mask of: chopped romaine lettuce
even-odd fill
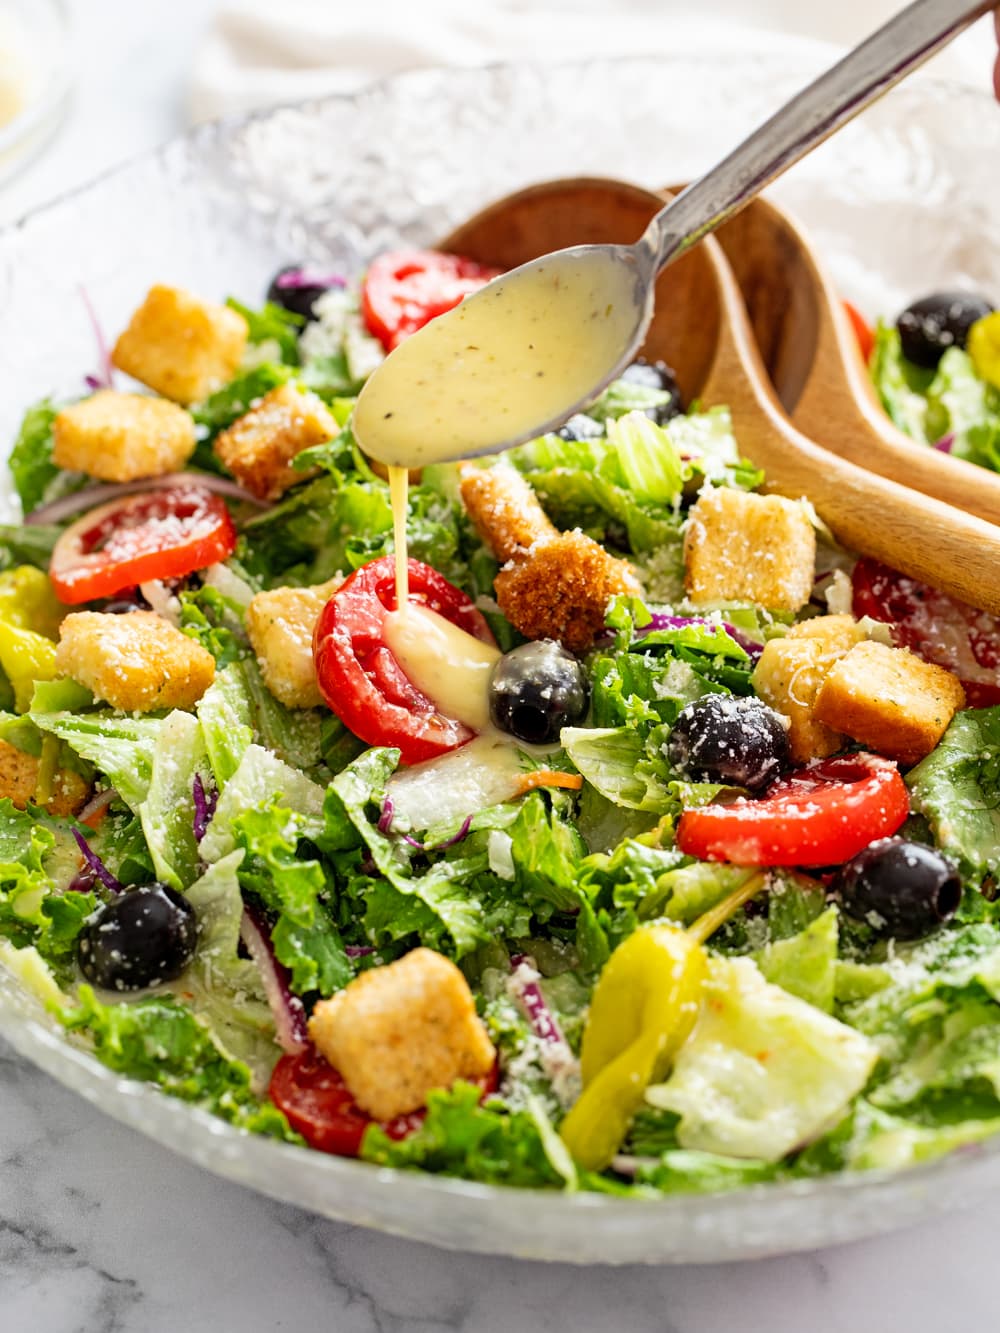
[[[678,1114],[677,1141],[685,1149],[776,1162],[821,1135],[846,1113],[854,1097],[863,1089],[879,1055],[875,1042],[764,979],[751,960],[711,958],[706,994],[694,1031],[679,1053],[672,1073],[664,1083],[647,1089],[646,1099],[651,1105]]]

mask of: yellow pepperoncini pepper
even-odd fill
[[[967,349],[976,372],[981,378],[1000,389],[1000,311],[996,311],[976,321],[969,330],[967,341]]]
[[[32,566],[21,566],[0,572],[0,621],[41,634],[50,639],[58,638],[60,624],[69,609],[56,598],[47,574]]]
[[[35,682],[52,680],[55,674],[56,645],[53,641],[65,610],[54,596],[46,573],[29,566],[23,566],[0,572],[0,667],[13,687],[17,712],[26,712],[30,706]]]
[[[20,628],[0,620],[0,665],[13,687],[15,699],[15,707],[18,712],[26,712],[30,707],[35,682],[52,680],[55,676],[56,644],[42,635],[30,630]]]
[[[666,922],[641,927],[618,946],[603,969],[592,998],[581,1051],[582,1094],[561,1125],[560,1134],[576,1161],[587,1170],[602,1170],[613,1160],[649,1084],[663,1080],[676,1054],[689,1035],[697,1017],[707,973],[707,957],[702,944],[737,908],[761,891],[766,877],[757,873],[687,930]]]

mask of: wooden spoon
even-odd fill
[[[741,450],[768,474],[765,489],[792,498],[808,497],[839,541],[860,553],[872,555],[977,607],[1000,614],[1000,582],[992,574],[1000,555],[1000,528],[870,472],[822,448],[797,430],[785,415],[761,361],[736,280],[716,242],[711,237],[669,266],[657,280],[655,313],[642,351],[651,359],[665,359],[675,370],[684,400],[729,405]],[[577,244],[626,242],[637,237],[662,203],[662,195],[614,180],[581,178],[536,185],[497,201],[451,233],[440,247],[507,269],[559,248]]]
[[[763,362],[782,406],[803,433],[845,459],[994,523],[1000,523],[1000,475],[966,461],[916,443],[893,424],[880,405],[835,286],[795,221],[770,201],[759,198],[715,233],[740,287]]]

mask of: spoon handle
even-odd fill
[[[652,219],[639,244],[656,272],[745,206],[771,182],[958,35],[966,27],[993,8],[997,0],[916,0],[791,100],[722,161],[692,185]]]

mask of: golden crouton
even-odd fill
[[[202,300],[182,289],[155,284],[134,313],[126,330],[119,336],[112,354],[113,365],[168,398],[187,405],[204,398],[237,373],[246,344],[249,327],[241,314],[225,306]]]
[[[862,628],[849,615],[816,617],[793,627],[786,637],[770,640],[765,646],[753,674],[752,683],[758,695],[773,708],[790,719],[789,738],[792,757],[799,762],[831,755],[843,746],[843,736],[817,720],[814,715],[816,697],[824,679],[837,660],[865,637]]]
[[[120,615],[78,611],[67,616],[62,625],[56,655],[56,674],[74,679],[114,707],[129,712],[193,708],[214,679],[215,663],[209,652],[154,612],[136,612]]]
[[[271,391],[216,439],[215,450],[222,463],[245,488],[261,499],[275,500],[292,485],[316,473],[294,470],[290,465],[295,456],[305,449],[333,438],[339,432],[336,422],[322,402],[315,394],[286,383]]]
[[[965,698],[961,683],[946,669],[926,662],[904,649],[890,647],[872,640],[857,644],[831,668],[816,697],[815,718],[877,751],[908,765],[916,762],[935,747],[956,711],[964,706]]]
[[[637,594],[640,588],[628,563],[610,556],[599,544],[578,531],[563,533],[535,547],[525,559],[512,561],[497,574],[494,585],[498,604],[506,618],[529,639],[555,638],[574,653],[586,650],[603,627],[609,600],[619,593]]]
[[[493,1066],[496,1053],[476,1012],[473,996],[461,971],[451,961],[428,949],[420,947],[396,962],[363,972],[343,990],[316,1004],[309,1022],[309,1034],[322,1054],[340,1073],[360,1107],[378,1120],[387,1120],[423,1107],[431,1090],[450,1087],[459,1078],[474,1080],[487,1074]]]
[[[90,788],[80,775],[68,769],[58,769],[53,776],[47,793],[38,792],[40,760],[0,739],[0,798],[9,798],[17,809],[24,809],[29,801],[42,806],[52,815],[63,816],[74,814],[81,809],[88,799]]]
[[[319,614],[342,580],[338,577],[313,587],[285,587],[256,594],[249,604],[246,614],[247,633],[268,688],[279,701],[290,708],[307,708],[319,706],[323,701],[317,684],[313,654],[313,634]]]
[[[801,504],[778,496],[765,496],[724,487],[704,489],[690,512],[685,537],[686,587],[691,600],[702,605],[748,601],[772,610],[797,611],[808,601],[813,585],[816,542],[814,530]]]
[[[104,481],[123,482],[168,474],[183,467],[193,452],[196,442],[194,422],[189,413],[165,399],[108,390],[103,390],[62,410],[56,415],[53,431],[53,461],[62,468],[82,472]]]
[[[639,584],[629,563],[612,556],[600,545],[578,531],[560,533],[548,519],[533,489],[514,469],[503,465],[486,470],[468,466],[463,469],[461,487],[463,499],[476,529],[498,560],[508,562],[494,580],[497,600],[505,616],[526,638],[555,638],[573,651],[585,651],[603,626],[609,600],[618,593],[639,593]]]
[[[559,533],[545,513],[533,490],[525,479],[511,466],[499,465],[488,470],[469,466],[462,469],[461,495],[472,522],[483,541],[489,546],[498,561],[504,563],[524,554],[537,544],[555,538]]]

